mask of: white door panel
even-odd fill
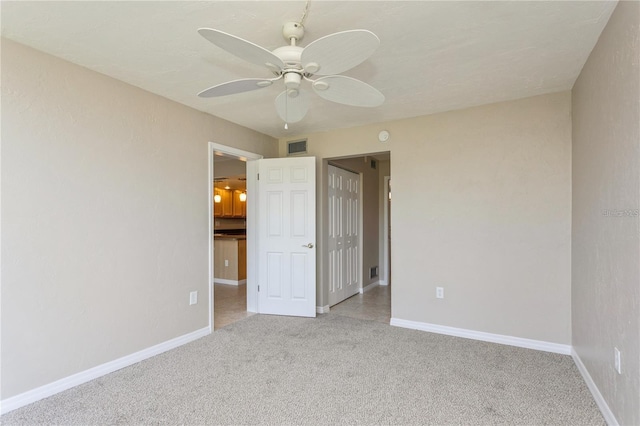
[[[347,224],[345,239],[345,245],[348,267],[346,272],[348,276],[345,285],[345,298],[349,297],[359,292],[360,284],[358,278],[360,269],[358,252],[359,234],[359,190],[359,176],[350,172],[342,171],[347,174],[345,176],[347,183],[344,196],[347,206],[344,216]]]
[[[268,314],[315,317],[316,276],[315,228],[315,157],[297,157],[295,158],[263,159],[258,161],[258,170],[259,174],[258,187],[259,218],[258,223],[258,312]]]
[[[359,188],[360,178],[357,174],[329,165],[328,173],[329,177],[328,199],[329,217],[328,251],[329,263],[329,306],[334,305],[359,292],[360,286],[359,228]]]

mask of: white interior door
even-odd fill
[[[316,224],[315,197],[315,157],[296,157],[258,160],[258,272],[258,312],[268,314],[316,317],[316,240],[315,236]]]
[[[343,212],[345,227],[344,244],[345,248],[346,264],[345,299],[358,293],[361,286],[359,277],[361,268],[360,262],[359,231],[359,221],[360,209],[359,190],[360,176],[355,173],[343,170],[345,177],[345,186],[343,189],[346,209]]]
[[[328,255],[329,307],[344,300],[344,283],[345,279],[344,274],[344,252],[343,241],[344,237],[343,224],[343,217],[342,213],[344,200],[342,191],[343,181],[343,177],[338,168],[329,164],[328,169],[328,229],[329,233],[327,242],[328,246]]]
[[[328,170],[328,199],[329,219],[328,251],[329,305],[332,306],[359,292],[360,281],[359,224],[360,213],[359,186],[360,178],[357,174],[329,165]]]

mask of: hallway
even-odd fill
[[[376,321],[389,324],[391,316],[391,290],[389,286],[378,286],[362,294],[357,294],[330,308],[330,313],[353,318]]]
[[[357,294],[342,302],[330,308],[330,313],[337,315],[389,324],[391,315],[390,302],[391,291],[389,286],[379,286],[363,294]],[[214,313],[214,331],[225,326],[255,314],[246,311],[246,285],[235,286],[219,284],[215,284]]]

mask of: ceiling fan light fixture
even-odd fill
[[[300,91],[296,97],[289,97],[287,89],[279,94],[275,101],[276,111],[284,123],[296,123],[303,119],[309,108],[309,99],[307,93],[304,91]]]

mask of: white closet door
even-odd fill
[[[329,306],[334,305],[357,293],[360,287],[360,267],[359,238],[360,204],[359,196],[360,190],[359,186],[360,178],[357,174],[329,165],[328,172],[328,207],[329,211],[328,242],[328,252]]]
[[[329,305],[331,306],[344,299],[344,294],[342,270],[341,264],[343,260],[342,251],[342,204],[343,202],[341,189],[342,185],[342,178],[337,167],[328,165],[328,214],[329,218],[328,229],[329,233],[328,238],[328,257],[329,299]]]
[[[343,212],[343,221],[345,225],[344,246],[346,265],[344,291],[345,291],[344,298],[348,298],[359,292],[360,284],[359,278],[360,274],[359,251],[359,175],[346,171],[342,171],[344,175],[345,184],[343,188],[343,197],[346,207]]]

